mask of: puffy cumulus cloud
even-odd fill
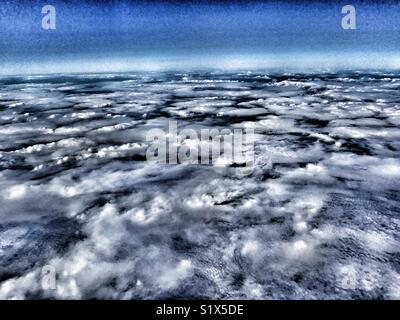
[[[386,178],[395,179],[400,177],[400,160],[398,159],[383,159],[379,161],[379,163],[370,167],[369,170],[372,174]]]
[[[317,74],[281,74],[257,72],[200,73],[145,73],[86,75],[67,75],[0,78],[0,189],[0,298],[11,299],[47,298],[77,299],[96,298],[126,299],[165,298],[327,299],[338,298],[399,298],[399,270],[399,170],[400,166],[398,73],[378,72],[369,73],[353,72]],[[153,128],[168,130],[168,120],[178,120],[178,128],[255,129],[254,168],[248,176],[235,175],[227,162],[223,171],[212,166],[192,164],[162,164],[146,160],[146,133]],[[56,289],[47,291],[42,288],[42,266],[52,266],[56,273]],[[191,137],[177,145],[198,146],[200,141]]]
[[[7,280],[0,285],[0,296],[3,300],[7,299],[8,300],[21,300],[26,298],[27,294],[39,289],[40,279],[37,270],[30,272],[19,278]]]
[[[304,240],[295,240],[294,242],[288,243],[284,245],[284,250],[288,258],[291,259],[299,260],[310,259],[310,257],[314,252],[312,243],[308,243]]]
[[[400,159],[390,157],[382,158],[377,156],[357,155],[350,153],[338,153],[334,152],[325,162],[329,167],[330,174],[350,180],[349,183],[352,181],[364,187],[362,188],[373,190],[385,190],[396,189],[400,187],[399,173]]]
[[[193,266],[190,260],[184,259],[179,262],[176,266],[167,265],[162,267],[158,272],[159,276],[156,276],[156,281],[157,279],[158,284],[162,290],[166,290],[175,288],[179,283],[180,280],[186,278],[191,274]]]
[[[179,286],[180,282],[192,275],[194,267],[192,261],[188,258],[180,258],[175,256],[168,247],[162,244],[146,243],[132,231],[128,231],[131,220],[129,214],[121,214],[112,204],[107,204],[100,212],[89,218],[85,226],[86,239],[73,246],[70,251],[61,257],[57,256],[46,262],[57,271],[57,286],[54,291],[43,290],[41,283],[41,267],[21,277],[3,282],[0,288],[0,297],[8,299],[18,299],[42,295],[65,299],[78,299],[93,295],[100,298],[125,298],[141,296],[143,290],[148,293],[155,295],[161,290],[171,290]]]
[[[5,193],[5,198],[9,200],[19,199],[25,196],[26,193],[28,188],[24,185],[17,185],[10,187]]]

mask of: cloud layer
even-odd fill
[[[400,74],[385,72],[351,72],[314,74],[220,73],[154,73],[16,77],[0,79],[0,217],[0,298],[63,298],[70,299],[103,298],[119,299],[172,298],[280,299],[291,298],[400,298],[399,216],[400,162]],[[146,132],[153,128],[168,129],[168,120],[177,120],[179,128],[254,128],[256,132],[254,172],[249,176],[239,177],[230,171],[219,171],[210,166],[185,164],[173,165],[145,161]],[[52,265],[57,273],[57,289],[43,290],[41,284],[41,267]]]

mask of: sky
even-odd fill
[[[38,1],[6,1],[0,3],[0,74],[29,74],[75,72],[110,72],[151,70],[230,69],[258,69],[262,68],[285,69],[359,69],[363,68],[390,69],[400,69],[400,2],[362,1],[267,1],[91,1],[62,1],[58,0]],[[356,10],[356,30],[343,30],[341,23],[343,16],[340,9],[347,4],[352,4]],[[56,8],[56,30],[46,30],[42,29],[42,7],[49,4]]]

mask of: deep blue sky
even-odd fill
[[[92,71],[125,71],[149,69],[181,69],[216,67],[233,69],[238,68],[250,69],[267,67],[280,68],[360,68],[364,67],[379,68],[400,68],[400,2],[392,1],[382,5],[372,1],[323,2],[309,1],[239,1],[151,1],[69,1],[49,0],[45,1],[1,1],[0,6],[0,74]],[[41,29],[41,7],[46,4],[55,5],[57,12],[57,29],[49,31]],[[341,26],[341,7],[346,4],[353,4],[357,11],[357,30],[343,30]]]

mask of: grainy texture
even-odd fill
[[[0,298],[228,298],[264,299],[309,298],[400,298],[399,198],[400,178],[400,74],[387,72],[346,72],[315,74],[231,73],[175,73],[111,74],[64,76],[0,77]],[[216,170],[211,165],[157,164],[146,160],[146,132],[152,128],[167,128],[169,120],[177,120],[179,128],[254,128],[256,132],[254,172],[243,178]],[[57,290],[41,290],[41,268],[45,265],[53,265],[57,272]]]

